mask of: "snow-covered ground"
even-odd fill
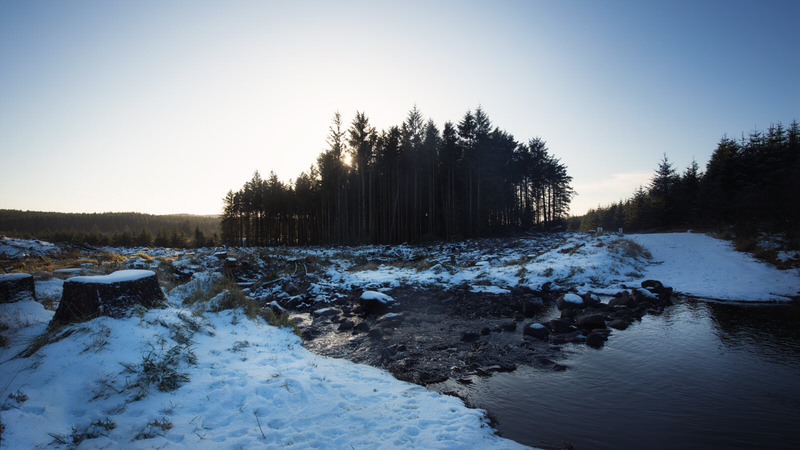
[[[168,292],[168,307],[138,312],[125,319],[100,318],[68,326],[50,334],[47,342],[29,357],[16,356],[41,338],[53,313],[34,301],[0,305],[0,330],[5,342],[0,348],[0,416],[2,448],[82,447],[97,448],[238,448],[242,447],[309,448],[409,447],[430,448],[515,448],[517,444],[496,436],[480,410],[467,408],[459,399],[430,392],[421,387],[396,380],[386,371],[316,355],[304,349],[295,334],[246,317],[240,310],[210,312],[212,293],[190,308],[181,300],[195,292],[210,289],[213,269],[221,263],[212,251],[179,254],[155,250],[174,259],[174,265],[197,273],[191,281]],[[283,249],[267,250],[294,265],[293,273],[312,273],[309,292],[321,306],[340,291],[362,288],[370,296],[382,298],[381,290],[402,284],[421,285],[468,286],[475,291],[505,293],[521,285],[540,290],[545,284],[581,292],[613,293],[624,286],[635,286],[645,279],[657,279],[683,293],[716,299],[776,301],[799,295],[800,277],[798,270],[782,271],[733,250],[729,243],[700,234],[682,233],[617,236],[573,234],[420,247],[416,246]],[[53,278],[36,280],[37,295],[52,300],[59,296],[64,280]],[[282,299],[281,283],[266,283],[251,295]],[[131,256],[129,266],[157,266],[159,261],[146,261],[132,251],[117,250]],[[18,248],[54,250],[50,245],[16,242]],[[233,249],[242,258],[253,250]],[[634,241],[653,255],[649,259]]]
[[[662,280],[678,291],[692,296],[731,301],[785,301],[792,296],[796,297],[800,296],[800,269],[782,271],[747,254],[734,251],[731,243],[702,234],[692,233],[634,234],[628,237],[651,251],[653,258],[646,268],[644,273],[647,278]]]
[[[10,448],[153,448],[522,448],[517,443],[496,437],[482,411],[468,408],[459,399],[430,392],[422,387],[394,379],[387,371],[309,353],[293,333],[248,318],[238,309],[216,313],[188,310],[178,305],[187,290],[177,288],[167,308],[141,311],[126,319],[99,318],[64,328],[50,336],[50,342],[28,357],[14,357],[43,333],[52,314],[34,302],[21,302],[5,305],[4,317],[17,317],[7,347],[0,349],[0,422],[3,426],[1,448]],[[200,274],[190,285],[205,286],[208,276]]]
[[[0,236],[0,256],[12,259],[21,259],[30,256],[56,256],[60,251],[57,245],[45,241],[13,238],[9,238],[4,236]]]

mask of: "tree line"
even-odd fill
[[[766,132],[756,130],[738,139],[722,136],[703,173],[695,161],[682,173],[678,173],[666,156],[661,160],[649,185],[638,189],[631,198],[589,211],[582,219],[581,229],[586,230],[600,226],[615,230],[621,227],[632,230],[665,229],[676,227],[715,227],[732,225],[739,229],[787,231],[797,235],[800,222],[800,127],[795,119],[787,129],[780,123],[770,126]]]
[[[525,143],[517,142],[513,136],[492,124],[487,114],[480,108],[466,112],[458,123],[446,122],[441,130],[431,119],[426,121],[415,106],[401,125],[378,131],[370,123],[365,113],[358,111],[347,129],[338,112],[334,115],[327,139],[327,149],[319,155],[315,165],[291,182],[285,184],[272,172],[265,180],[258,172],[237,191],[230,190],[224,198],[221,225],[223,243],[237,245],[290,245],[412,242],[429,239],[458,239],[485,236],[551,224],[566,217],[573,192],[566,167],[550,153],[542,139],[536,137]]]
[[[174,215],[154,215],[139,213],[66,213],[8,210],[0,210],[0,234],[13,237],[29,238],[33,237],[47,241],[94,245],[160,247],[184,248],[212,246],[220,243],[219,230],[220,216],[205,216],[178,214]]]

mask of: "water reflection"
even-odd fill
[[[481,380],[470,388],[469,401],[488,410],[497,418],[499,431],[505,436],[530,445],[555,446],[568,442],[579,448],[800,448],[800,435],[794,431],[800,418],[800,380],[797,370],[800,365],[800,332],[795,329],[800,309],[796,306],[749,306],[714,304],[687,300],[666,309],[661,316],[646,316],[627,330],[614,332],[604,348],[596,350],[583,346],[566,346],[564,363],[570,370],[556,373],[525,368]]]
[[[708,303],[703,305],[707,310],[715,328],[716,333],[721,343],[732,349],[753,352],[771,361],[781,364],[792,364],[800,361],[800,308],[796,305],[763,305],[755,306]]]

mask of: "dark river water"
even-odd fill
[[[682,300],[659,316],[647,316],[624,331],[614,331],[604,347],[598,350],[581,345],[567,345],[562,363],[569,367],[565,372],[541,371],[525,367],[511,373],[501,373],[479,380],[469,388],[469,400],[473,405],[489,410],[497,422],[496,426],[503,436],[533,446],[556,447],[572,444],[576,449],[663,448],[667,449],[708,448],[800,448],[800,306],[741,306]]]

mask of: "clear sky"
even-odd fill
[[[681,172],[695,159],[704,167],[720,138],[800,118],[800,2],[791,1],[398,1],[45,1],[7,1],[0,2],[0,208],[72,212],[220,213],[224,193],[241,188],[257,169],[264,177],[273,171],[286,182],[309,168],[323,149],[333,114],[339,110],[348,126],[356,111],[364,111],[378,130],[400,124],[414,105],[441,127],[446,120],[458,122],[466,111],[481,105],[495,124],[523,141],[540,136],[567,167],[578,195],[571,206],[574,214],[630,196],[638,186],[647,184],[664,153]]]

